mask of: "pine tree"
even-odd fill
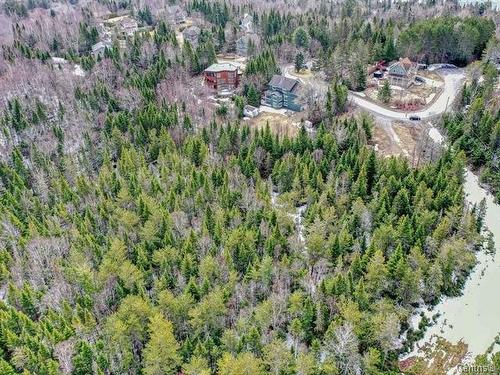
[[[143,358],[144,365],[143,372],[147,375],[168,375],[176,373],[181,363],[181,358],[178,352],[179,346],[173,334],[173,326],[171,322],[165,319],[159,314],[155,314],[151,319],[148,329],[149,330],[150,338],[144,349]]]
[[[16,373],[13,367],[7,362],[2,358],[0,358],[0,373],[3,375],[16,375]]]
[[[224,352],[221,359],[217,362],[219,370],[218,373],[220,375],[248,375],[261,374],[263,370],[262,361],[258,358],[256,358],[253,354],[246,352],[239,354],[235,357],[230,354],[226,352]]]
[[[391,89],[388,80],[385,80],[384,84],[383,84],[382,88],[379,89],[377,96],[378,100],[379,100],[384,103],[388,103],[390,101],[391,97]]]
[[[294,41],[297,48],[307,48],[309,45],[309,36],[307,32],[303,27],[300,27],[295,30],[294,35]]]
[[[296,56],[295,57],[295,71],[298,73],[303,69],[304,65],[304,60],[305,60],[304,56],[302,52],[298,52]]]
[[[351,85],[353,90],[357,91],[361,91],[365,89],[366,87],[366,70],[362,62],[358,61],[353,64],[355,65],[354,66],[351,75]]]
[[[248,104],[255,107],[259,107],[260,105],[260,95],[259,93],[253,84],[250,84],[247,90],[247,91],[246,95]]]
[[[345,112],[348,96],[348,91],[347,87],[343,84],[338,82],[335,82],[334,86],[335,100],[335,110],[337,114],[339,114]]]
[[[83,341],[79,341],[77,347],[77,351],[76,355],[72,358],[73,368],[72,375],[87,375],[93,373],[93,355],[92,350],[90,346],[87,342]]]
[[[396,49],[392,35],[388,35],[390,36],[387,36],[386,41],[384,45],[383,58],[386,61],[390,61],[395,60],[397,56]]]

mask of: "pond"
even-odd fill
[[[478,177],[468,169],[465,172],[464,190],[466,194],[466,200],[471,204],[478,204],[485,199],[487,209],[484,223],[492,233],[497,251],[493,256],[483,251],[477,255],[478,263],[466,282],[461,296],[452,298],[445,298],[430,311],[426,311],[426,316],[431,317],[437,313],[441,314],[435,324],[427,329],[424,338],[417,343],[419,347],[431,341],[432,337],[439,336],[452,343],[457,343],[462,339],[467,344],[470,355],[484,354],[500,331],[500,294],[499,290],[500,282],[500,205],[495,203],[492,195],[480,186]],[[434,127],[429,134],[436,142],[441,143],[443,139]]]

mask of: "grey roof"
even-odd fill
[[[92,51],[95,52],[99,50],[105,49],[106,48],[110,48],[112,47],[112,43],[108,41],[100,41],[92,46]]]
[[[279,75],[274,75],[271,80],[269,84],[271,86],[279,88],[285,91],[287,91],[291,92],[295,90],[298,85],[299,82],[297,80],[289,78]]]
[[[225,71],[235,71],[238,69],[237,66],[234,65],[230,63],[215,63],[208,67],[205,71],[215,73]]]
[[[399,75],[405,76],[408,75],[408,71],[402,63],[398,61],[392,64],[388,67],[388,70],[390,74]]]

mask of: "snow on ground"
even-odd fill
[[[390,88],[391,90],[396,91],[405,91],[405,88],[399,86],[391,85]]]
[[[262,105],[259,107],[259,111],[262,112],[266,112],[273,113],[277,114],[286,115],[287,109],[276,109],[268,106]]]
[[[74,75],[81,77],[85,77],[85,72],[79,64],[75,64],[73,72]]]
[[[287,213],[293,220],[296,226],[298,238],[301,244],[305,244],[305,227],[303,223],[303,215],[307,208],[307,205],[298,206],[295,213]],[[282,208],[284,206],[276,201],[279,197],[279,193],[275,192],[276,191],[271,191],[271,202],[274,207]]]
[[[438,144],[442,144],[444,142],[444,138],[441,134],[435,127],[431,127],[428,132],[429,137],[436,143]]]
[[[52,63],[57,64],[66,64],[68,61],[66,59],[59,57],[52,57],[51,59]]]

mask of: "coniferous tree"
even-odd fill
[[[390,101],[391,97],[391,89],[388,80],[385,80],[383,85],[379,90],[377,96],[378,100],[379,100],[384,103],[388,103]]]
[[[247,93],[246,95],[248,104],[254,106],[254,107],[258,107],[260,104],[260,95],[259,93],[253,84],[252,84],[248,86]]]
[[[295,70],[298,74],[303,69],[304,65],[304,60],[305,60],[304,56],[302,52],[299,52],[295,57]]]

